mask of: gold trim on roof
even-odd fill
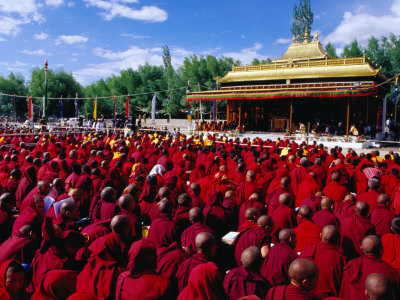
[[[285,62],[289,60],[295,61],[299,60],[320,59],[330,57],[321,44],[319,40],[310,42],[298,43],[295,40],[289,47],[283,56],[278,59],[272,61],[274,62]]]

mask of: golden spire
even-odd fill
[[[309,37],[308,33],[308,29],[306,26],[305,30],[304,39],[304,43],[308,43],[308,37]]]
[[[293,44],[296,44],[297,42],[296,34],[295,36],[293,33]]]
[[[316,32],[315,37],[315,41],[319,41],[319,34],[320,33]]]

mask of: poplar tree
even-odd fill
[[[311,30],[311,26],[313,22],[313,14],[311,8],[311,4],[310,0],[300,0],[298,5],[294,5],[293,13],[293,17],[291,29],[291,33],[296,36],[298,42],[304,42],[304,35],[307,27],[308,33],[308,41],[312,40]]]

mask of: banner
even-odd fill
[[[31,95],[28,99],[28,118],[31,122],[32,120],[33,115],[32,111],[33,109],[32,102],[32,97]]]
[[[14,111],[14,120],[17,121],[17,117],[16,114],[17,116],[16,111],[16,97],[15,93],[13,97]]]
[[[398,91],[398,77],[396,77],[395,85],[394,100],[394,104],[396,104]]]
[[[59,101],[60,112],[59,113],[59,118],[61,121],[62,117],[62,96],[61,94]]]
[[[129,116],[129,96],[128,94],[126,101],[126,118],[130,117]]]
[[[216,100],[213,100],[213,121],[216,121],[217,119],[217,104]],[[218,88],[218,83],[216,83],[214,89],[215,90],[219,89]]]
[[[155,118],[156,102],[156,93],[154,93],[152,100],[152,110],[151,114],[152,122],[155,123]]]
[[[79,117],[79,113],[78,98],[78,93],[76,93],[75,104],[75,117],[77,118]]]
[[[114,99],[113,110],[113,115],[114,123],[115,125],[116,117],[116,104],[117,98],[115,95]]]
[[[97,97],[95,97],[94,100],[94,105],[93,116],[94,120],[97,120]]]
[[[166,100],[167,102],[167,123],[170,123],[171,116],[169,112],[170,110],[170,109],[171,93],[170,93]]]

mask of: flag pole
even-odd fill
[[[48,64],[47,58],[46,58],[44,66],[45,78],[45,94],[43,100],[43,117],[46,117],[46,110],[47,94],[47,86],[48,80],[47,78]]]

